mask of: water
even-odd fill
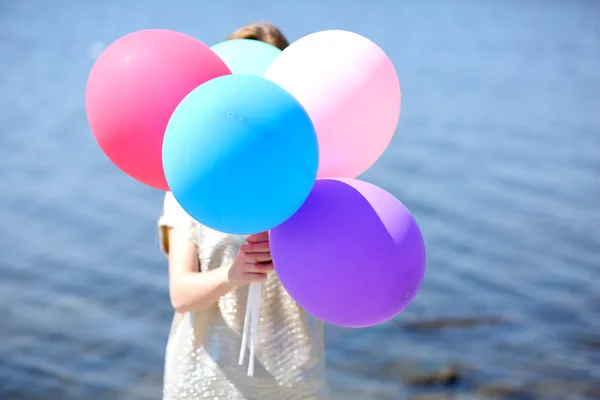
[[[143,28],[164,27],[189,33],[212,45],[238,26],[255,19],[268,19],[282,26],[291,40],[322,29],[339,28],[360,32],[384,47],[397,67],[403,90],[403,108],[398,133],[383,157],[364,177],[396,194],[413,211],[423,229],[428,248],[428,271],[420,295],[400,317],[385,325],[363,330],[328,329],[330,377],[338,399],[483,399],[499,393],[514,399],[571,399],[600,398],[600,318],[600,104],[600,3],[593,1],[370,1],[178,1],[68,1],[0,0],[0,180],[4,192],[0,198],[0,399],[159,399],[164,346],[171,315],[168,299],[166,263],[158,249],[154,224],[161,207],[161,194],[132,181],[112,166],[98,149],[87,127],[83,99],[86,76],[101,48],[123,34]],[[419,385],[410,377],[454,365],[459,373],[458,382],[446,385]]]

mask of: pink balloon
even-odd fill
[[[224,62],[207,46],[194,38],[175,31],[155,29],[135,32],[122,37],[110,45],[98,58],[89,75],[86,91],[86,110],[91,129],[102,150],[119,168],[132,177],[156,189],[169,190],[162,167],[162,143],[165,130],[172,113],[183,98],[194,89],[207,81],[231,72]]]
[[[306,109],[315,125],[319,142],[320,160],[318,178],[337,177],[357,177],[375,163],[390,143],[396,129],[400,113],[401,97],[399,80],[391,61],[380,47],[365,37],[348,31],[331,30],[316,33],[306,36],[293,43],[277,57],[266,72],[265,77],[283,87],[296,97]]]

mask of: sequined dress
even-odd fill
[[[182,314],[176,313],[172,325],[166,350],[163,400],[199,399],[222,400],[318,400],[329,399],[325,377],[323,324],[315,320],[298,307],[282,286],[275,273],[271,273],[262,288],[261,304],[254,377],[247,377],[247,366],[238,366],[238,361],[248,290],[248,286],[238,288],[224,296],[206,311]],[[207,271],[232,263],[246,237],[220,233],[203,226],[192,219],[177,203],[172,194],[166,193],[163,213],[159,221],[159,233],[163,251],[168,252],[168,228],[172,228],[187,236],[198,248],[201,271]]]

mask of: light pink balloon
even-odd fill
[[[392,62],[382,49],[365,37],[349,31],[329,30],[308,35],[293,43],[277,57],[266,72],[265,77],[283,87],[298,99],[308,112],[315,126],[319,143],[320,160],[318,178],[337,177],[357,177],[374,164],[388,146],[395,132],[400,114],[401,96],[399,80]]]

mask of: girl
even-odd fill
[[[166,193],[163,214],[159,221],[161,245],[169,261],[170,299],[176,312],[169,337],[166,355],[163,400],[196,399],[261,400],[320,400],[329,398],[325,381],[324,358],[323,324],[311,318],[296,305],[283,288],[274,271],[270,253],[268,233],[255,234],[247,237],[224,234],[210,229],[193,220],[177,203],[171,193]],[[249,283],[260,281],[263,285],[254,377],[247,377],[246,368],[238,365],[238,361]],[[241,38],[259,40],[283,49],[288,46],[288,41],[276,27],[266,22],[246,26],[232,33],[228,39]]]

